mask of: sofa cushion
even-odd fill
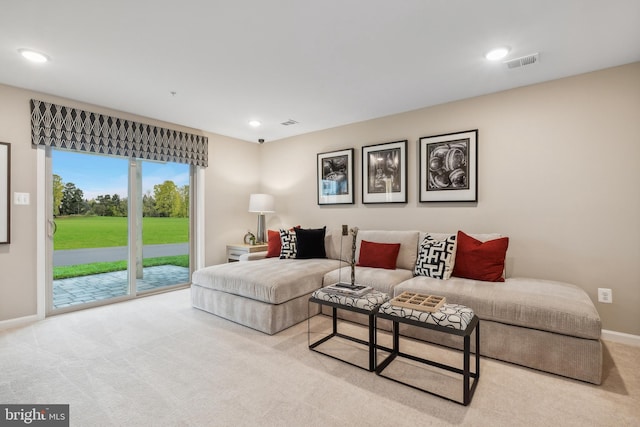
[[[405,291],[433,294],[446,297],[448,303],[462,304],[472,308],[481,320],[487,320],[589,339],[599,339],[601,332],[601,320],[591,300],[584,290],[574,285],[560,282],[526,278],[509,278],[504,282],[486,282],[454,277],[444,281],[423,276],[417,276],[395,286],[394,297]]]
[[[266,255],[267,258],[275,257],[279,257],[281,252],[281,247],[280,232],[273,230],[268,230],[268,242],[267,240],[268,247]]]
[[[295,229],[289,230],[281,229],[279,230],[280,234],[281,246],[280,259],[286,259],[295,258],[297,250],[296,243],[296,236]]]
[[[358,266],[388,269],[396,269],[396,263],[401,244],[399,243],[379,243],[362,240],[361,243],[358,261]]]
[[[400,283],[410,279],[413,275],[411,270],[399,269],[392,270],[368,267],[355,267],[355,280],[357,284],[369,286],[381,292],[387,293],[391,295],[395,286]],[[351,267],[343,265],[341,269],[328,272],[324,277],[323,286],[328,286],[340,282],[350,283]]]
[[[455,259],[456,245],[456,235],[451,235],[444,239],[440,240],[433,239],[429,234],[420,243],[416,264],[414,270],[415,275],[431,277],[446,280],[450,278],[453,270],[453,264]]]
[[[192,282],[202,287],[229,293],[272,304],[280,304],[300,296],[311,293],[322,286],[323,278],[326,273],[339,267],[339,261],[327,259],[288,259],[267,258],[249,262],[221,264],[208,267],[195,271],[192,276]]]
[[[326,258],[325,243],[325,239],[326,227],[318,229],[309,229],[295,228],[296,238],[296,258],[300,259],[319,258]]]
[[[503,282],[504,280],[503,274],[505,266],[505,259],[509,241],[507,237],[504,237],[483,242],[465,234],[464,232],[458,230],[457,239],[457,248],[453,276],[484,281]]]
[[[472,237],[482,242],[499,238],[504,237],[498,233],[466,233],[467,235]],[[420,241],[424,240],[424,238],[428,235],[437,240],[443,240],[452,235],[452,233],[446,233],[424,232],[420,232]]]
[[[413,271],[416,262],[419,233],[418,231],[391,231],[369,230],[359,230],[357,235],[356,242],[357,246],[356,253],[356,259],[359,259],[360,248],[362,240],[366,240],[370,242],[389,243],[399,243],[401,244],[396,263],[397,268]]]

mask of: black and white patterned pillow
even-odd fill
[[[281,250],[279,259],[283,259],[296,258],[297,251],[296,246],[297,241],[295,232],[293,229],[291,230],[280,229]]]
[[[454,267],[456,246],[456,235],[452,235],[444,240],[435,240],[428,234],[420,244],[416,263],[414,271],[414,275],[419,276],[425,276],[445,280],[450,278]]]

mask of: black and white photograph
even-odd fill
[[[0,142],[0,244],[6,244],[10,243],[10,195],[10,144],[8,143]]]
[[[353,154],[354,150],[352,148],[339,151],[317,154],[318,170],[318,205],[335,204],[350,204],[354,203],[353,178]]]
[[[420,138],[420,172],[419,176],[420,202],[455,201],[477,202],[477,130],[432,136]]]
[[[407,174],[406,161],[406,152],[407,140],[367,146],[362,148],[363,199],[363,203],[406,203],[406,178]]]

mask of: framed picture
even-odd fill
[[[476,202],[478,181],[477,166],[477,151],[478,129],[461,132],[419,138],[419,155],[420,159],[419,170],[419,202]]]
[[[354,188],[353,165],[354,148],[325,153],[319,153],[317,156],[317,167],[318,185],[317,192],[319,205],[346,204],[354,204]]]
[[[0,244],[6,244],[10,243],[10,161],[10,144],[8,143],[0,142]]]
[[[407,203],[407,161],[406,157],[407,147],[407,140],[400,141],[362,147],[362,197],[363,203]]]

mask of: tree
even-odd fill
[[[155,205],[155,200],[148,190],[147,194],[143,195],[143,217],[154,217],[158,216]]]
[[[172,216],[174,207],[176,200],[176,196],[180,197],[177,190],[177,187],[174,182],[169,180],[161,184],[154,185],[154,192],[155,206],[156,210],[160,216],[167,217]]]
[[[63,196],[64,185],[63,184],[62,179],[59,175],[55,174],[53,176],[53,212],[54,216],[60,215],[60,210],[62,202]]]
[[[126,216],[126,206],[120,198],[119,194],[115,194],[111,196],[110,216],[114,216],[119,217]],[[124,212],[123,209],[123,205],[124,207]]]
[[[189,194],[189,185],[185,185],[180,188],[181,204],[182,204],[179,217],[189,217],[189,201],[190,203]]]
[[[87,204],[83,201],[83,194],[82,190],[78,189],[73,183],[67,183],[64,185],[61,204],[60,210],[60,214],[65,215],[80,214],[85,212]]]
[[[100,216],[108,216],[108,214],[110,203],[110,195],[98,195],[94,202],[92,209],[94,214]]]

